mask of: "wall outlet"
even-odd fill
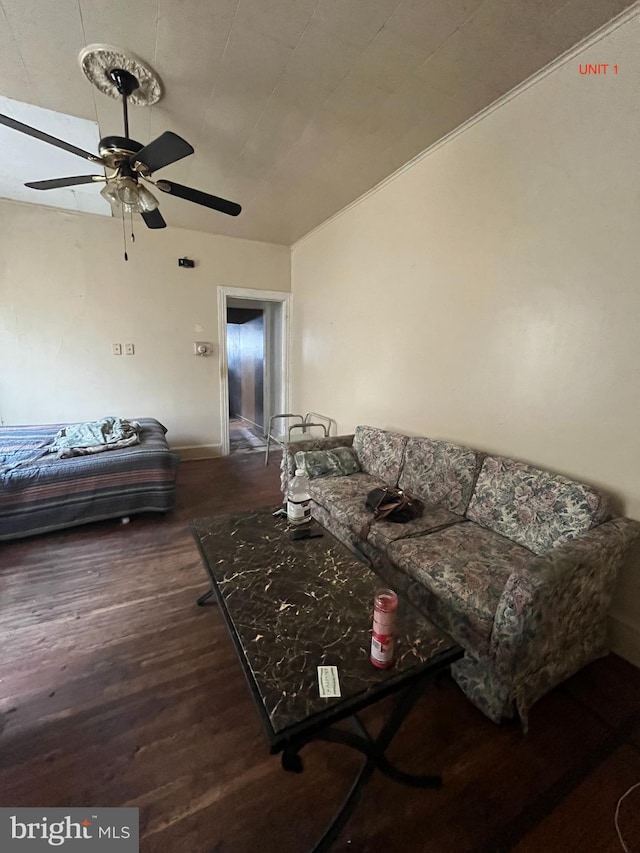
[[[125,355],[133,355],[135,354],[134,349],[134,344],[132,343],[129,343],[125,344]]]
[[[122,355],[122,345],[119,343],[113,343],[112,346],[112,355]]]

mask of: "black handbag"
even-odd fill
[[[372,489],[367,495],[365,506],[374,513],[372,521],[384,520],[396,523],[406,523],[422,516],[424,509],[424,505],[422,501],[409,495],[400,489],[387,487]],[[360,533],[361,539],[367,539],[371,522],[367,522],[363,527]]]

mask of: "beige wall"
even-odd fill
[[[593,482],[615,493],[624,512],[640,520],[640,188],[638,181],[640,122],[637,52],[640,41],[640,18],[635,17],[430,153],[294,246],[292,260],[293,318],[291,411],[318,410],[335,418],[344,433],[363,423],[451,439],[519,458]],[[640,665],[640,564],[630,565],[623,572],[614,609],[617,649]],[[620,74],[592,77],[579,75],[578,63],[618,63]]]
[[[74,214],[0,200],[0,417],[5,424],[69,421],[98,418],[110,414],[128,417],[153,416],[166,425],[171,446],[206,448],[205,452],[217,453],[221,441],[217,306],[217,285],[284,291],[290,290],[290,250],[285,247],[177,229],[149,232],[141,223],[136,225],[136,243],[128,245],[129,263],[122,261],[122,223],[101,217]],[[194,340],[214,341],[217,349],[214,357],[193,356]],[[135,343],[135,356],[111,356],[111,342]],[[186,255],[197,261],[195,269],[179,269],[178,258]]]

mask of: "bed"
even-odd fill
[[[0,542],[105,519],[124,517],[143,512],[167,512],[173,508],[179,456],[170,450],[165,437],[166,428],[154,418],[137,419],[140,426],[140,444],[90,455],[60,459],[54,454],[36,457],[64,424],[0,427]]]

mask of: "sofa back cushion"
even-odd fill
[[[438,505],[463,516],[468,506],[481,460],[480,454],[471,449],[446,442],[422,437],[411,438],[407,440],[403,465],[399,480],[399,487],[411,495],[419,498],[429,505]]]
[[[353,443],[353,447],[356,452],[358,460],[363,471],[378,478],[388,485],[393,486],[397,484],[402,464],[407,436],[397,433],[369,426],[357,426],[355,432]]]
[[[546,553],[551,548],[570,540],[605,520],[609,513],[608,498],[595,488],[525,464],[501,457],[487,457],[484,462],[466,515],[469,519],[514,541],[539,555]]]

